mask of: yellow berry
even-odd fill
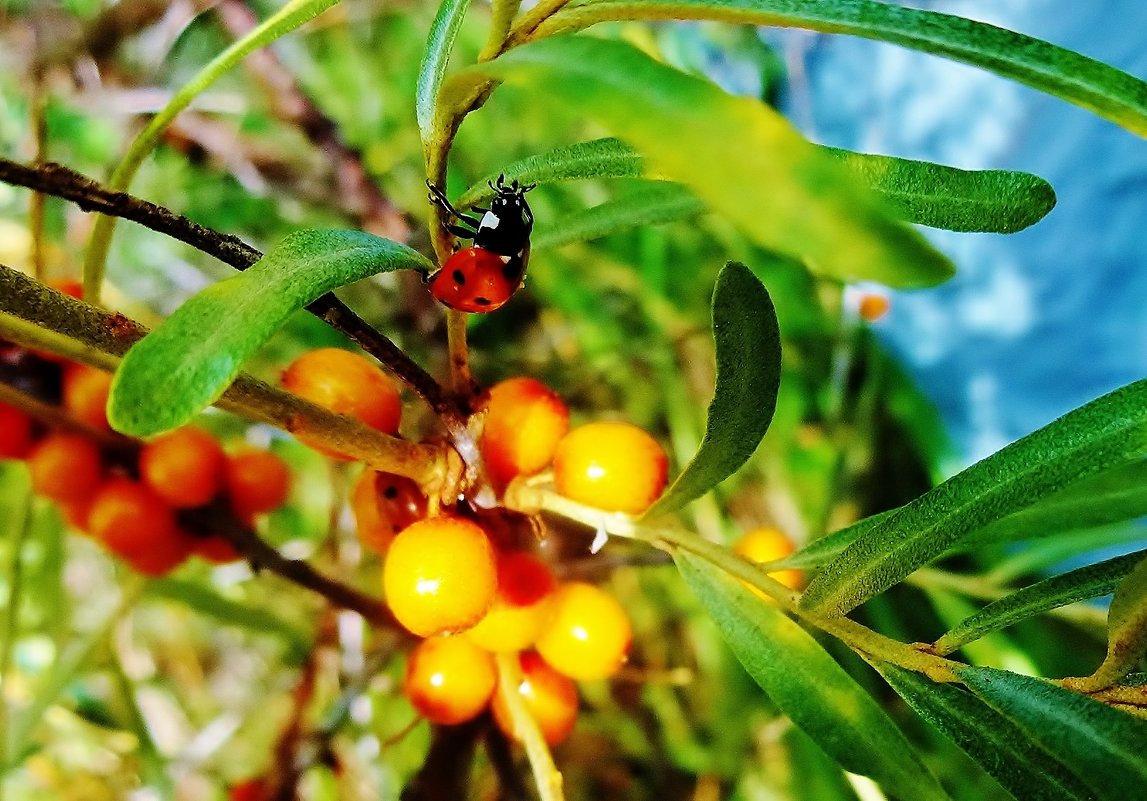
[[[496,667],[492,656],[464,639],[457,637],[434,637],[423,641],[410,653],[403,685],[404,693],[418,712],[425,718],[434,723],[448,725],[458,724],[476,717],[487,705],[495,688],[497,677]]]
[[[554,478],[557,491],[570,499],[605,510],[637,514],[643,512],[661,493],[667,481],[667,458],[659,443],[645,431],[628,423],[605,421],[580,426],[565,436],[559,444],[554,459]]]
[[[570,582],[559,587],[553,598],[550,623],[534,646],[547,663],[562,674],[578,680],[591,680],[605,678],[616,672],[624,663],[632,637],[632,628],[625,610],[613,596],[596,586],[580,582]]]
[[[538,472],[550,463],[559,442],[568,430],[568,409],[560,397],[541,382],[529,377],[516,377],[498,383],[490,390],[480,448],[488,473],[496,484],[504,485],[518,475],[528,475]]]
[[[498,555],[498,589],[493,606],[480,622],[465,632],[464,636],[487,651],[508,652],[521,651],[534,643],[549,623],[552,609],[550,602],[556,585],[551,572],[546,564],[531,554],[522,551]]]
[[[578,699],[576,687],[572,680],[556,671],[535,652],[524,652],[519,657],[522,679],[517,688],[528,712],[534,719],[550,747],[556,745],[567,737],[575,725],[578,712]],[[496,723],[505,734],[515,740],[521,739],[514,725],[508,706],[502,697],[502,691],[500,686],[494,694],[491,706]]]
[[[772,527],[761,527],[749,531],[733,546],[734,552],[750,561],[759,563],[775,561],[790,555],[794,552],[795,548],[791,540],[780,530]],[[803,571],[794,569],[786,569],[768,573],[769,576],[790,589],[799,589],[803,582]],[[768,597],[754,587],[746,584],[755,593],[763,597]]]

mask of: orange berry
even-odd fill
[[[860,317],[866,321],[870,322],[874,322],[884,317],[890,309],[891,303],[889,298],[885,295],[873,293],[869,293],[861,296],[858,306],[858,312]]]
[[[373,362],[352,352],[336,348],[322,348],[305,353],[294,361],[282,374],[281,383],[287,390],[334,412],[352,417],[373,428],[392,435],[398,432],[401,413],[401,402],[398,392],[386,374]],[[315,443],[307,442],[315,449],[337,458],[347,458]]]
[[[210,562],[217,564],[229,563],[241,560],[243,556],[229,541],[218,535],[205,535],[192,536],[192,553]]]
[[[517,475],[528,475],[538,472],[550,463],[559,442],[568,430],[568,408],[559,396],[539,381],[526,377],[517,377],[500,382],[490,389],[484,428],[479,445],[489,475],[498,485],[505,485]]]
[[[535,644],[537,650],[550,666],[565,675],[578,680],[589,680],[605,678],[616,672],[624,663],[632,637],[632,628],[625,610],[613,596],[596,586],[580,582],[569,582],[559,587],[552,601],[552,616],[547,627]]]
[[[83,365],[74,364],[65,366],[63,376],[63,387],[62,404],[71,416],[91,427],[98,429],[108,429],[106,407],[112,377],[110,373]]]
[[[498,590],[492,607],[478,623],[464,633],[465,638],[486,650],[497,652],[521,651],[534,643],[548,624],[552,611],[550,603],[556,584],[549,567],[537,557],[525,552],[511,552],[498,555]]]
[[[362,472],[353,488],[351,502],[356,521],[357,536],[364,547],[381,554],[385,552],[393,538],[404,529],[426,516],[426,499],[417,483],[410,479],[397,475],[367,469]]]
[[[105,481],[96,494],[88,513],[88,527],[91,534],[111,551],[128,562],[137,570],[148,575],[162,575],[181,563],[189,555],[193,541],[177,527],[174,513],[170,506],[146,486],[119,476]]]
[[[576,687],[572,680],[556,671],[535,652],[525,652],[518,657],[523,677],[517,688],[525,703],[526,708],[534,719],[547,743],[551,746],[557,745],[567,737],[575,725],[578,712],[578,699]],[[496,723],[505,734],[515,740],[521,740],[515,726],[507,704],[502,696],[502,690],[499,686],[494,694],[491,706]]]
[[[627,423],[604,421],[581,426],[568,433],[559,443],[554,459],[554,477],[557,491],[570,499],[605,510],[637,514],[642,512],[663,492],[667,479],[667,458],[659,443],[642,429]]]
[[[92,440],[81,435],[57,433],[46,436],[34,449],[28,458],[28,463],[33,489],[39,494],[57,501],[67,503],[81,503],[90,499],[100,484],[102,469],[102,461],[100,449]]]
[[[226,465],[223,450],[214,436],[198,428],[184,427],[161,436],[146,444],[140,453],[139,464],[141,479],[148,487],[174,507],[180,508],[201,506],[210,502],[221,486]]]
[[[791,555],[795,550],[793,543],[778,529],[771,527],[762,527],[751,530],[741,537],[733,547],[734,552],[752,562],[769,562]],[[790,589],[799,589],[803,582],[803,570],[787,569],[768,573],[769,576]],[[753,592],[762,597],[768,597],[756,588],[746,584]]]
[[[433,637],[420,642],[410,654],[404,679],[403,692],[421,716],[434,723],[448,725],[458,724],[474,718],[485,709],[493,693],[497,679],[496,667],[492,656],[462,638],[454,637]]]
[[[22,459],[29,453],[32,443],[32,419],[21,410],[0,402],[0,459]]]
[[[270,452],[259,450],[250,450],[231,455],[227,458],[225,479],[229,501],[233,511],[243,520],[278,508],[285,502],[290,492],[291,476],[289,468],[281,458]]]
[[[270,785],[264,777],[249,778],[231,786],[228,793],[228,801],[269,801],[269,794],[273,791]]]
[[[383,581],[386,600],[398,621],[410,631],[422,637],[462,631],[476,624],[490,608],[496,592],[497,578],[494,551],[486,534],[476,523],[460,517],[442,516],[416,522],[398,534],[390,545],[383,570]]]

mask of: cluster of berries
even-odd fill
[[[437,724],[465,723],[491,706],[495,720],[510,737],[519,737],[497,686],[496,654],[517,654],[522,678],[516,689],[548,742],[562,741],[575,725],[578,703],[575,681],[607,678],[624,664],[632,636],[631,625],[622,605],[603,589],[580,581],[559,582],[530,537],[522,537],[505,509],[479,510],[464,503],[433,515],[418,485],[404,477],[365,470],[353,488],[351,502],[363,546],[384,555],[383,588],[386,602],[400,624],[422,639],[409,656],[403,691],[421,715]],[[655,439],[632,425],[614,422],[592,423],[570,430],[568,409],[559,396],[532,378],[512,378],[493,387],[486,397],[480,449],[487,480],[500,493],[518,477],[551,482],[559,494],[606,511],[640,513],[661,494],[667,479],[667,458]],[[397,433],[401,407],[397,392],[383,373],[369,361],[346,351],[321,349],[298,358],[283,375],[284,387],[333,411],[349,415],[387,433]]]
[[[59,392],[41,391],[43,399],[59,405],[69,418],[83,425],[73,430],[49,430],[15,407],[0,404],[0,458],[26,460],[34,492],[57,503],[72,526],[92,537],[139,572],[151,576],[165,575],[194,553],[216,563],[240,558],[227,540],[184,524],[180,512],[208,505],[224,494],[234,515],[248,524],[256,515],[277,509],[287,498],[291,477],[285,462],[267,451],[249,450],[227,455],[213,435],[191,426],[170,433],[137,447],[133,441],[101,436],[109,431],[105,412],[112,375],[104,371],[7,345],[2,356],[15,375],[33,376],[39,389],[57,387]],[[54,284],[57,289],[79,297],[78,283]]]

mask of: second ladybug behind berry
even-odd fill
[[[449,231],[459,237],[471,239],[474,246],[457,250],[429,280],[430,290],[434,297],[450,308],[471,313],[484,313],[493,311],[505,304],[522,285],[529,258],[533,216],[524,196],[535,185],[520,185],[516,179],[507,184],[501,174],[496,184],[489,184],[496,194],[488,209],[476,208],[472,211],[482,217],[460,213],[449,202],[443,193],[429,182],[430,200],[444,209],[459,222],[447,226]]]

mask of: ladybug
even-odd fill
[[[427,181],[431,202],[443,208],[461,224],[447,225],[447,230],[459,237],[472,240],[473,247],[460,249],[452,254],[441,268],[428,279],[430,291],[435,298],[450,308],[471,313],[485,313],[501,308],[522,285],[529,258],[533,215],[523,195],[537,185],[521,185],[516,179],[507,184],[500,174],[496,184],[490,181],[489,186],[497,193],[488,209],[474,208],[473,212],[481,217],[460,213],[449,202],[442,191]]]

